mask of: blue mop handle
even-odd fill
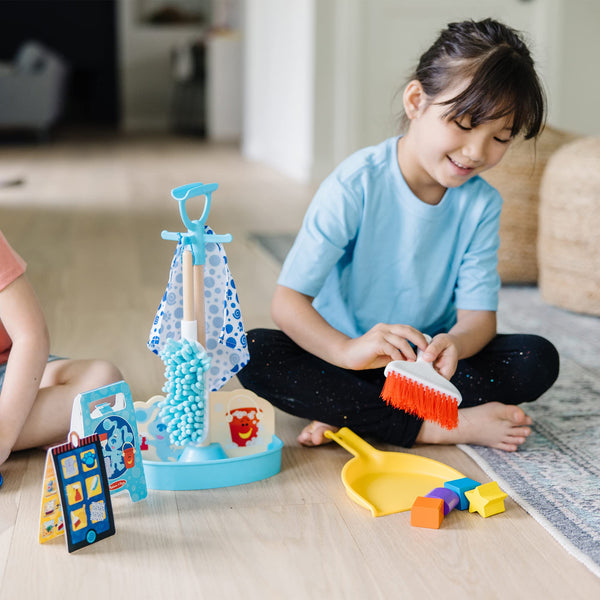
[[[205,244],[210,243],[227,243],[232,241],[231,234],[218,235],[205,232],[205,225],[210,209],[212,192],[219,188],[217,183],[208,184],[193,183],[174,188],[171,192],[172,197],[178,201],[180,214],[183,223],[187,228],[187,233],[176,233],[165,231],[161,233],[162,239],[180,241],[185,245],[191,246],[194,265],[203,265],[205,261]],[[200,219],[194,220],[190,219],[186,210],[186,204],[187,200],[201,195],[205,196],[204,208]]]

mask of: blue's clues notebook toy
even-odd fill
[[[70,553],[107,537],[114,535],[115,529],[107,477],[99,438],[96,434],[81,438],[72,431],[69,442],[49,449],[48,456],[52,458],[53,469],[51,473],[47,471],[44,485],[51,478],[55,487],[52,493],[61,497],[54,509],[61,526],[48,534],[47,539],[66,533],[67,548]],[[44,515],[42,514],[40,542],[44,542]],[[47,491],[45,488],[42,497],[42,512],[47,502]]]
[[[74,399],[70,429],[82,437],[97,433],[100,439],[111,494],[127,490],[132,500],[137,501],[147,497],[147,488],[134,409],[130,389],[125,380],[80,394]]]

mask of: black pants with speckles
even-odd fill
[[[347,426],[359,435],[409,448],[414,444],[422,423],[420,419],[387,405],[380,397],[385,378],[383,369],[361,370],[346,370],[330,364],[303,350],[280,330],[256,329],[247,333],[250,355],[250,363],[237,375],[243,386],[264,398],[283,411],[302,418],[321,421],[337,427]],[[551,387],[559,373],[559,358],[556,349],[549,341],[536,335],[516,334],[498,334],[482,351],[470,358],[459,361],[457,370],[451,381],[460,391],[463,398],[460,409],[494,401],[514,405],[535,400]]]

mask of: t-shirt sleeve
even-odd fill
[[[0,230],[0,291],[7,287],[11,283],[26,271],[26,263],[12,248]]]
[[[278,283],[312,297],[318,294],[332,269],[342,258],[346,252],[350,243],[356,236],[360,221],[362,200],[360,191],[354,191],[352,186],[344,183],[333,173],[322,183],[308,209],[301,228],[281,270]]]
[[[502,205],[502,200],[498,192],[492,188],[490,192],[490,199],[486,204],[463,259],[460,267],[455,294],[455,304],[458,309],[469,310],[485,310],[496,311],[498,307],[498,294],[501,283],[497,268],[498,259],[500,214]]]

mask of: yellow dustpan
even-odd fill
[[[344,427],[337,432],[325,432],[325,436],[334,440],[354,456],[343,467],[341,477],[348,494],[356,503],[370,510],[375,517],[410,510],[417,496],[424,496],[436,487],[442,487],[444,482],[465,477],[458,471],[442,463],[422,456],[399,452],[386,452],[377,450],[349,429]]]

